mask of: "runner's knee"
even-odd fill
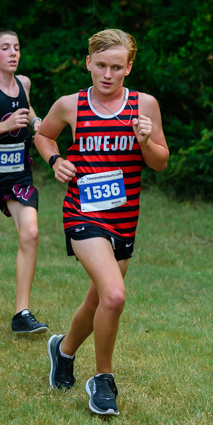
[[[32,244],[37,245],[38,243],[38,228],[36,224],[32,223],[31,223],[20,231],[19,235],[20,243],[23,244]]]
[[[121,290],[114,290],[114,291],[102,300],[102,305],[103,303],[104,308],[113,313],[121,313],[124,307],[126,299],[125,292]]]

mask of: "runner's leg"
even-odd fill
[[[62,342],[62,351],[68,354],[73,354],[90,333],[94,330],[95,343],[97,367],[96,373],[112,372],[112,356],[119,323],[119,318],[124,306],[125,300],[125,287],[122,274],[126,272],[129,260],[123,260],[119,262],[122,270],[122,273],[116,260],[110,243],[107,239],[98,237],[81,241],[72,241],[72,245],[76,255],[91,278],[92,281],[84,303],[80,307],[74,317],[67,335]]]
[[[29,309],[29,301],[36,264],[38,245],[38,235],[37,212],[35,208],[25,206],[16,201],[11,200],[7,200],[7,206],[13,218],[19,237],[20,246],[19,246],[16,263],[17,284],[16,289],[16,299],[15,314],[25,309]]]
[[[97,307],[99,303],[99,298],[98,293],[92,281],[91,282],[87,294],[84,301],[80,306],[73,317],[70,327],[65,337],[62,342],[62,346],[61,347],[63,352],[69,355],[73,355],[84,341],[93,331],[93,323],[94,317]]]

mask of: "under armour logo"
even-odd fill
[[[84,124],[84,126],[90,126],[90,122],[88,121],[87,120]]]
[[[14,108],[19,106],[19,102],[18,101],[16,102],[12,102],[12,107]]]

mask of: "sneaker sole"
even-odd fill
[[[56,388],[56,386],[54,383],[54,377],[56,366],[56,365],[53,359],[53,356],[56,357],[56,353],[54,348],[51,348],[51,344],[54,339],[58,339],[64,336],[61,334],[59,335],[52,335],[52,336],[48,341],[48,345],[47,343],[48,349],[48,353],[50,358],[51,368],[49,378],[49,383],[51,388]]]
[[[91,377],[86,383],[85,387],[86,391],[90,398],[89,403],[89,407],[92,412],[100,415],[117,416],[121,413],[112,409],[108,409],[107,411],[102,411],[104,410],[98,409],[93,403],[92,405],[91,396],[91,388],[93,377]]]
[[[41,327],[33,330],[27,331],[20,331],[12,330],[12,333],[17,334],[25,334],[40,333],[44,333],[48,331],[48,327]]]

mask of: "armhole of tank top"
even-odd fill
[[[19,95],[21,91],[21,88],[23,88],[21,81],[15,76],[14,77],[19,87]]]
[[[81,96],[80,95],[85,91],[83,90],[79,90],[77,104],[76,118],[76,122],[74,134],[74,138],[72,135],[72,147],[76,142],[76,131],[78,119],[79,113],[79,101],[81,100]],[[88,90],[87,91],[88,93]],[[72,133],[72,130],[71,131]]]
[[[19,93],[18,97],[19,96],[23,95],[25,98],[26,103],[27,101],[28,106],[29,104],[24,88],[20,80],[16,77],[15,78],[19,87]]]

